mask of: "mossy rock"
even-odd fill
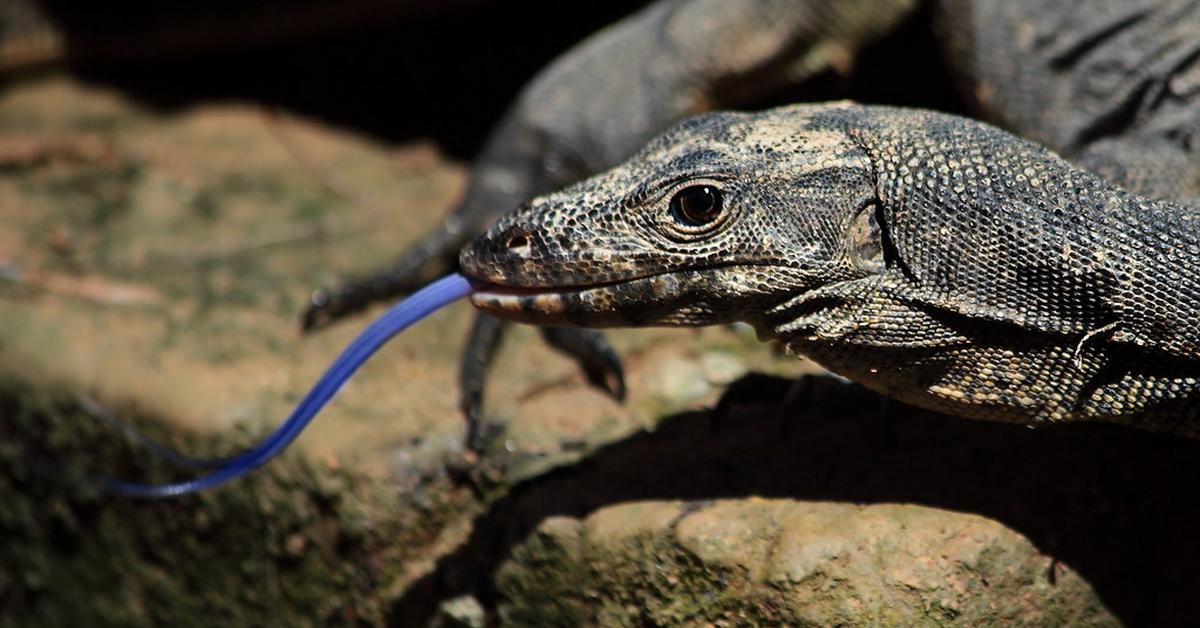
[[[1070,569],[1059,566],[1020,535],[983,517],[909,505],[860,505],[782,500],[747,499],[697,503],[663,502],[631,503],[605,508],[581,520],[563,517],[547,519],[500,570],[497,583],[505,599],[500,616],[510,625],[592,625],[615,626],[670,625],[1119,625],[1083,579]]]
[[[200,495],[158,502],[117,498],[96,491],[96,475],[155,482],[183,476],[101,420],[112,415],[194,456],[235,454],[277,423],[377,309],[306,338],[295,325],[312,289],[387,262],[454,205],[466,173],[425,144],[392,149],[351,133],[247,104],[212,104],[170,114],[147,110],[111,92],[52,77],[10,86],[0,97],[0,529],[5,538],[0,579],[0,625],[148,625],[398,623],[429,619],[441,605],[441,622],[475,624],[482,617],[516,623],[999,623],[1110,622],[1111,618],[1076,572],[1050,560],[1046,530],[1036,550],[1025,537],[987,519],[931,507],[833,504],[813,497],[840,471],[843,492],[932,498],[893,479],[928,476],[933,464],[958,455],[964,478],[981,469],[978,491],[943,485],[935,500],[963,498],[968,510],[990,506],[1028,525],[1021,494],[992,492],[989,483],[1009,474],[1011,451],[1041,451],[1041,474],[1071,494],[1109,490],[1088,504],[1133,503],[1170,514],[1152,556],[1122,552],[1120,565],[1158,565],[1166,543],[1191,557],[1192,518],[1172,510],[1195,483],[1187,473],[1164,474],[1138,460],[1193,460],[1186,447],[1139,438],[1050,439],[957,421],[903,423],[900,448],[877,458],[870,451],[876,412],[822,405],[820,416],[799,416],[793,430],[809,449],[797,451],[777,436],[779,412],[770,402],[711,427],[706,413],[726,384],[749,371],[794,375],[819,369],[775,356],[742,329],[620,331],[610,336],[625,362],[631,397],[623,406],[588,386],[574,364],[539,344],[534,330],[519,327],[498,359],[487,397],[488,414],[506,424],[476,474],[492,483],[468,487],[448,468],[465,469],[456,388],[457,357],[472,311],[457,303],[393,341],[368,363],[288,453],[245,479]],[[1108,525],[1086,539],[1147,538],[1139,520],[1086,511]],[[1060,458],[1086,449],[1096,469],[1122,469],[1101,484],[1054,466]],[[655,497],[747,495],[770,486],[784,500],[630,501]],[[1123,576],[1089,563],[1112,596]],[[1123,608],[1150,610],[1156,599],[1146,593]],[[1163,617],[1183,617],[1190,607],[1172,599]],[[556,501],[572,503],[571,518],[561,518]],[[1094,528],[1067,517],[1065,529]],[[967,456],[964,442],[991,453]],[[1042,491],[1042,507],[1060,493]],[[879,477],[881,459],[894,471]]]
[[[255,624],[284,604],[280,617],[384,619],[392,600],[466,534],[482,502],[473,492],[449,479],[447,464],[462,465],[462,421],[456,394],[457,357],[472,313],[466,303],[448,307],[392,342],[360,371],[286,455],[247,479],[199,496],[158,503],[115,499],[88,488],[90,474],[146,481],[175,477],[95,417],[116,416],[195,456],[234,454],[277,424],[377,309],[311,336],[300,335],[297,322],[312,289],[387,263],[453,206],[465,181],[465,169],[423,143],[395,149],[343,130],[245,103],[213,103],[167,114],[145,108],[117,93],[54,76],[9,85],[0,96],[0,366],[7,445],[6,538],[14,540],[0,591],[4,617],[148,624],[217,618]],[[752,340],[715,329],[700,335],[662,330],[619,334],[614,341],[626,357],[632,396],[625,406],[588,387],[575,365],[540,344],[533,330],[519,328],[501,356],[487,399],[491,415],[508,421],[493,450],[506,470],[491,491],[578,459],[591,449],[646,428],[667,412],[713,402],[719,391],[719,373],[681,395],[672,386],[674,366],[707,355],[723,357],[736,369],[777,363]],[[370,534],[347,537],[345,522]],[[38,471],[52,468],[57,482]]]

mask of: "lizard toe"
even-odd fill
[[[605,391],[617,401],[623,401],[627,394],[627,389],[623,367],[620,358],[602,333],[592,329],[559,327],[543,327],[542,332],[543,337],[549,345],[572,358],[578,363],[590,385]]]

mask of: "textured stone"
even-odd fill
[[[501,569],[497,580],[505,600],[500,607],[502,619],[511,624],[662,625],[1114,625],[1118,623],[1078,574],[1038,551],[1027,539],[995,522],[978,516],[910,505],[863,505],[750,498],[709,502],[641,502],[603,508],[581,521],[562,517],[546,520]]]
[[[0,556],[9,573],[0,577],[0,625],[13,617],[40,624],[177,624],[202,602],[232,623],[363,620],[380,623],[409,611],[389,606],[469,534],[481,500],[448,478],[447,463],[462,464],[456,361],[472,310],[464,303],[438,313],[390,343],[351,380],[284,457],[241,481],[200,497],[160,502],[128,501],[97,495],[87,473],[150,481],[184,477],[103,425],[97,416],[115,416],[193,455],[230,455],[275,426],[376,310],[309,337],[298,334],[297,318],[312,289],[384,262],[437,221],[459,195],[465,170],[424,143],[394,149],[350,132],[246,103],[207,104],[169,113],[150,110],[117,92],[51,76],[8,86],[0,95],[0,411],[0,530],[9,541]],[[669,331],[617,334],[613,340],[627,360],[631,397],[623,407],[587,387],[574,364],[544,347],[532,329],[520,329],[505,348],[489,390],[488,410],[512,418],[495,456],[503,461],[497,495],[515,478],[534,477],[642,429],[677,409],[656,386],[660,361],[685,363],[716,345],[753,354],[748,365],[772,363],[748,341],[731,343],[720,329],[696,335]]]

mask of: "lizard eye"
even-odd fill
[[[689,226],[700,226],[708,224],[718,217],[721,211],[723,202],[721,191],[716,187],[709,185],[694,185],[682,189],[673,195],[670,201],[670,208],[673,215],[680,221]]]

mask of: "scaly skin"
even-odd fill
[[[1127,192],[1035,145],[982,123],[927,111],[836,104],[782,108],[758,114],[716,113],[685,120],[623,165],[563,191],[542,197],[503,219],[461,253],[461,269],[485,286],[471,300],[486,312],[521,322],[591,326],[705,325],[744,320],[764,338],[773,339],[874,390],[912,404],[965,417],[1028,422],[1100,420],[1195,436],[1200,425],[1195,399],[1200,392],[1200,279],[1194,271],[1200,251],[1200,211]],[[701,221],[689,219],[672,199],[694,185],[720,191],[720,212]]]
[[[620,163],[669,126],[687,116],[707,110],[741,106],[790,85],[800,83],[838,63],[848,64],[854,51],[888,31],[916,7],[916,0],[715,0],[665,0],[656,3],[585,40],[539,74],[524,90],[489,138],[474,167],[462,202],[441,226],[403,255],[393,267],[333,291],[322,292],[305,316],[305,327],[315,328],[378,299],[397,296],[417,288],[445,271],[445,261],[455,259],[459,248],[502,215],[536,195],[548,193]]]
[[[1200,204],[1200,4],[1192,0],[1087,0],[1071,2],[1047,2],[1043,0],[938,0],[939,30],[946,57],[973,106],[986,119],[1057,150],[1070,161],[1128,189],[1156,198],[1187,199],[1192,204]]]
[[[497,217],[526,200],[611,167],[683,116],[709,109],[747,106],[763,96],[797,85],[830,68],[849,73],[858,51],[901,23],[919,7],[919,0],[662,0],[581,43],[542,72],[525,90],[490,138],[477,163],[462,206],[388,270],[330,292],[317,292],[305,326],[315,328],[370,303],[406,292],[451,268],[458,248]],[[1047,145],[1070,161],[1128,189],[1152,197],[1200,204],[1200,11],[1200,4],[1191,0],[1085,0],[1074,2],[1031,0],[925,0],[936,8],[940,45],[964,92],[979,116]],[[463,366],[464,407],[471,433],[477,433],[486,371],[501,332],[496,321],[483,319],[474,326]],[[618,394],[623,391],[618,360],[599,335],[579,336],[568,330],[546,334],[564,351],[582,361],[591,381]]]
[[[717,107],[741,106],[838,65],[848,66],[855,50],[890,30],[917,6],[914,0],[663,0],[594,35],[545,69],[526,89],[491,135],[475,165],[462,203],[440,226],[407,251],[390,267],[331,290],[317,290],[302,322],[305,330],[315,330],[379,300],[397,297],[452,269],[459,248],[500,216],[535,195],[550,192],[619,163],[664,129],[685,116]],[[485,376],[502,333],[499,321],[485,317],[475,322],[464,352],[461,372],[462,408],[467,419],[468,445],[479,449]],[[578,360],[590,382],[621,398],[625,389],[619,360],[602,336],[584,329],[543,330],[543,337],[554,347]]]

